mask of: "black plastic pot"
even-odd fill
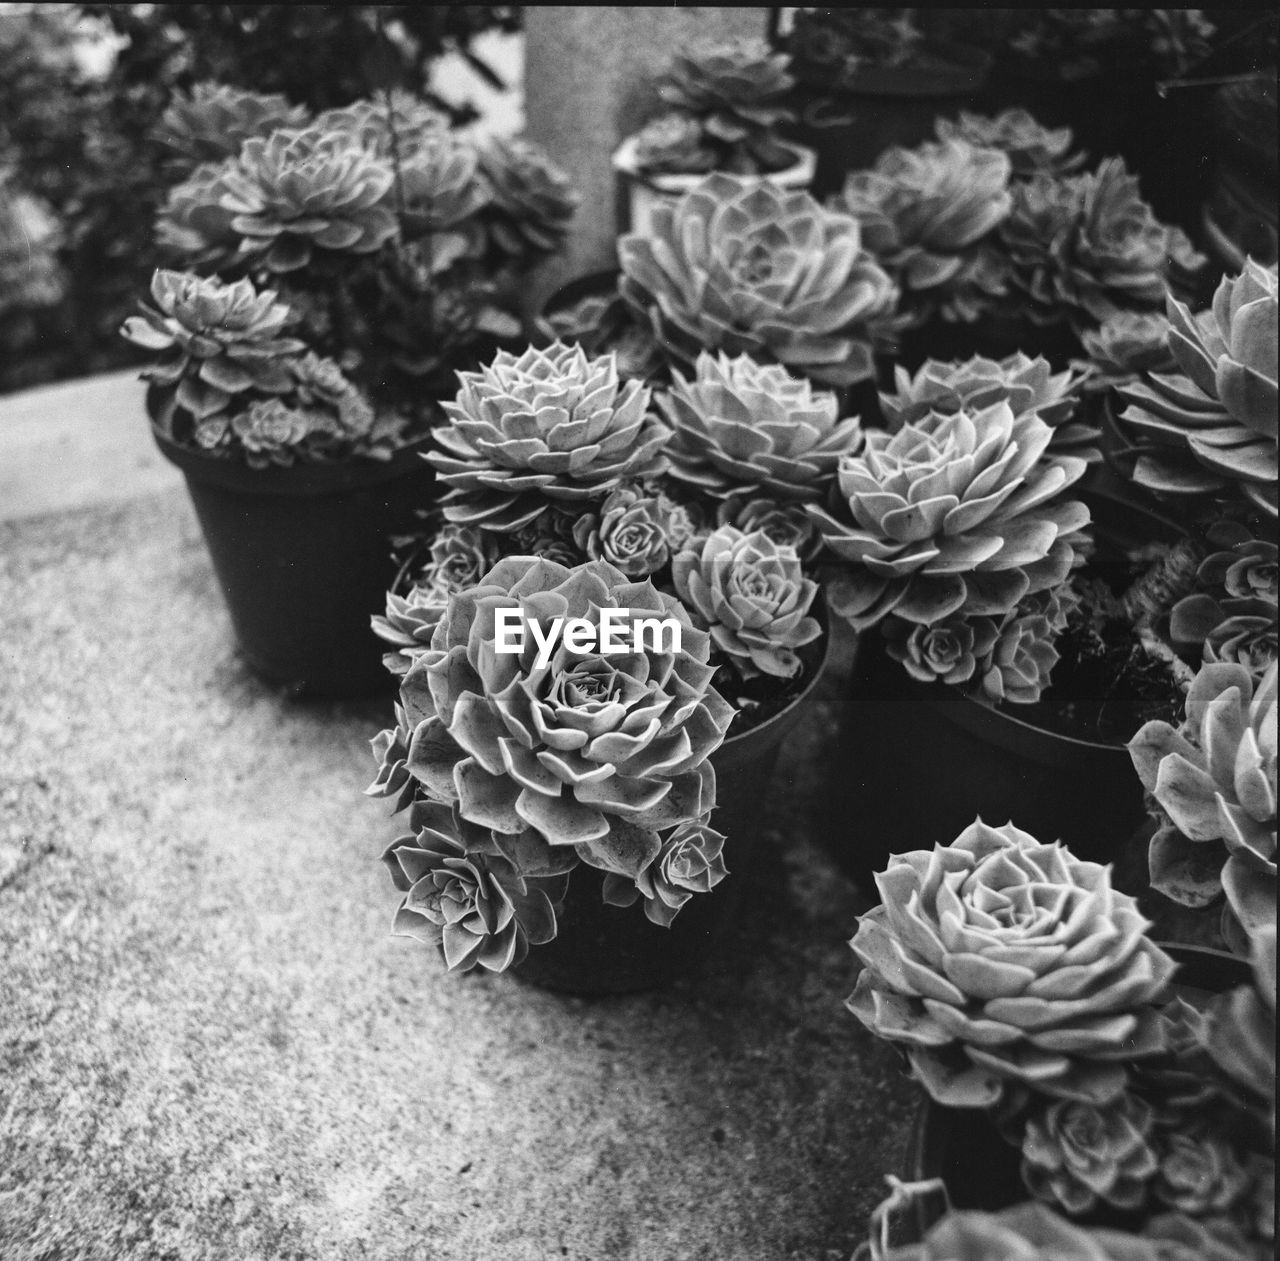
[[[1028,1194],[1019,1175],[1019,1153],[1003,1139],[985,1111],[945,1108],[926,1098],[919,1108],[909,1139],[905,1160],[907,1180],[943,1179],[954,1207],[994,1212],[1027,1199]],[[1162,942],[1162,948],[1180,964],[1174,989],[1193,1006],[1201,1005],[1207,997],[1249,983],[1252,973],[1247,961],[1226,952]]]
[[[760,725],[726,740],[710,759],[716,771],[718,804],[711,817],[711,825],[726,836],[724,856],[730,874],[712,892],[693,895],[667,929],[649,922],[640,902],[626,908],[604,905],[601,898],[602,874],[582,863],[572,873],[555,940],[532,949],[513,974],[544,988],[573,994],[598,996],[642,991],[662,987],[698,968],[731,924],[758,850],[761,820],[767,803],[769,786],[783,743],[799,721],[827,664],[830,638],[825,639],[822,658],[802,692],[793,702]]]
[[[244,659],[261,677],[315,697],[353,697],[389,691],[395,681],[380,663],[384,647],[370,629],[370,615],[383,611],[385,593],[395,576],[389,537],[413,527],[415,510],[428,507],[434,474],[415,448],[403,451],[387,462],[360,460],[256,470],[229,460],[213,459],[168,441],[152,430],[162,453],[183,472]]]
[[[967,697],[958,686],[919,683],[885,653],[877,633],[861,638],[827,776],[829,830],[824,838],[834,859],[868,897],[878,898],[872,876],[885,868],[889,855],[948,843],[979,816],[994,826],[1010,822],[1045,841],[1061,839],[1081,859],[1110,862],[1144,818],[1143,791],[1124,743],[1072,737],[1032,724],[1015,704],[994,708]],[[1150,541],[1180,537],[1177,525],[1122,498],[1094,493],[1089,496],[1096,530],[1118,540]],[[1119,699],[1107,707],[1117,726],[1140,726],[1137,706]]]

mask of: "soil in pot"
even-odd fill
[[[639,902],[626,909],[602,904],[602,873],[582,864],[572,872],[555,940],[531,949],[526,959],[512,970],[517,977],[548,989],[587,996],[614,995],[660,988],[697,969],[730,927],[749,875],[758,862],[761,818],[767,806],[771,779],[786,737],[801,719],[826,666],[829,640],[826,636],[808,657],[800,680],[778,705],[754,712],[755,723],[740,732],[736,727],[712,757],[717,779],[717,805],[710,824],[727,837],[724,853],[729,874],[712,892],[693,895],[667,929],[649,922]]]
[[[384,609],[386,591],[395,577],[390,537],[413,526],[415,511],[429,506],[434,473],[413,448],[386,462],[355,460],[259,471],[227,460],[215,460],[156,437],[162,452],[183,471],[242,655],[255,674],[309,697],[354,697],[390,691],[395,681],[380,663],[385,647],[370,628],[370,617]]]
[[[913,1180],[942,1177],[955,1208],[995,1212],[1029,1198],[1020,1176],[1018,1151],[1004,1140],[985,1111],[943,1108],[926,1098],[918,1112],[906,1152],[906,1177]],[[1248,962],[1229,953],[1204,948],[1163,943],[1163,948],[1181,965],[1174,986],[1176,993],[1196,1008],[1202,1007],[1214,995],[1250,982],[1251,972]],[[1140,1225],[1134,1215],[1112,1210],[1083,1219],[1089,1224],[1134,1228]]]
[[[889,855],[949,843],[978,816],[996,826],[1010,821],[1044,841],[1061,840],[1080,858],[1110,862],[1144,818],[1143,791],[1124,744],[1144,722],[1155,717],[1177,722],[1183,698],[1162,672],[1147,680],[1145,656],[1132,654],[1129,625],[1125,622],[1097,656],[1094,641],[1075,645],[1064,635],[1054,684],[1035,705],[987,706],[944,684],[920,684],[886,654],[876,633],[862,637],[829,766],[826,841],[832,856],[868,897],[879,900],[872,875],[885,867]],[[1178,526],[1123,500],[1098,497],[1091,501],[1099,545],[1090,570],[1114,589],[1124,590],[1133,575],[1128,550],[1135,544],[1158,545],[1179,538]],[[1116,687],[1116,653],[1134,661],[1123,688]]]

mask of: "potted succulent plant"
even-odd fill
[[[393,574],[389,537],[413,523],[413,507],[429,501],[430,471],[418,457],[452,372],[519,334],[518,277],[562,241],[574,203],[566,181],[537,151],[519,141],[474,144],[449,130],[441,114],[400,93],[312,116],[279,97],[203,84],[173,101],[160,126],[176,179],[157,223],[157,239],[182,271],[160,271],[152,287],[155,303],[125,325],[125,336],[162,358],[146,372],[154,433],[162,451],[184,470],[247,662],[265,677],[318,694],[360,694],[385,683],[368,618]]]
[[[1179,1232],[1221,1232],[1241,1247],[1240,1256],[1260,1255],[1273,1238],[1274,1124],[1264,1100],[1274,1097],[1274,926],[1257,938],[1255,979],[1231,957],[1210,951],[1163,948],[1150,940],[1135,901],[1111,887],[1109,868],[1078,860],[1059,844],[1043,844],[1012,825],[993,829],[978,820],[952,843],[893,857],[879,879],[885,903],[861,918],[852,946],[864,966],[849,1006],[867,1028],[903,1048],[911,1072],[929,1095],[910,1152],[911,1177],[943,1177],[954,1201],[978,1220],[994,1211],[1061,1230],[1063,1241],[1109,1226],[1162,1237],[1175,1221]],[[1083,985],[1071,978],[1085,958],[1089,976]],[[1235,1038],[1226,1030],[1229,1019],[1242,1023]]]
[[[613,167],[623,178],[628,196],[627,230],[644,236],[649,232],[655,205],[675,199],[711,171],[762,177],[784,188],[806,188],[814,176],[814,151],[782,139],[779,132],[793,117],[785,100],[793,84],[788,57],[759,39],[741,39],[717,43],[701,43],[674,55],[657,88],[666,109],[624,140],[613,156]]]
[[[662,984],[697,964],[733,909],[732,890],[716,891],[727,870],[749,863],[753,829],[780,741],[799,714],[795,704],[741,736],[725,740],[736,710],[712,685],[712,634],[697,627],[680,600],[600,559],[571,567],[543,558],[520,556],[501,559],[476,585],[453,594],[427,648],[402,677],[396,726],[373,741],[381,766],[370,792],[409,810],[410,833],[392,844],[385,857],[403,897],[395,931],[438,946],[451,970],[514,970],[539,985],[583,993],[623,992]],[[539,646],[565,616],[596,628],[590,647],[566,637],[544,655]],[[512,656],[499,647],[499,621],[514,613],[530,628],[523,649]],[[680,641],[647,636],[642,625],[658,616],[679,626]],[[606,651],[609,635],[638,628],[622,654]]]
[[[933,16],[919,9],[837,8],[795,10],[789,31],[778,30],[774,38],[791,54],[793,68],[800,85],[801,127],[798,133],[814,144],[818,154],[815,188],[822,196],[838,190],[849,171],[871,166],[889,146],[913,146],[930,135],[936,118],[975,101],[992,61],[989,54],[950,35],[940,40],[928,30]]]

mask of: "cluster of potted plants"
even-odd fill
[[[323,695],[367,691],[383,679],[366,615],[390,579],[387,536],[410,525],[430,486],[430,471],[419,457],[455,369],[477,363],[520,334],[519,277],[563,242],[576,200],[566,178],[524,141],[474,142],[450,130],[444,117],[422,102],[395,92],[313,116],[279,96],[202,83],[170,103],[157,137],[170,153],[174,182],[157,222],[157,238],[174,265],[154,276],[152,301],[122,329],[128,339],[159,358],[145,371],[155,440],[186,476],[246,660],[265,677]]]

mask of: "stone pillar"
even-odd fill
[[[571,278],[616,265],[617,183],[609,161],[615,147],[657,110],[660,103],[653,84],[676,49],[687,48],[694,40],[765,36],[770,9],[762,7],[525,6],[525,129],[569,174],[583,197],[566,254],[548,264],[537,276],[530,296],[536,301]]]

